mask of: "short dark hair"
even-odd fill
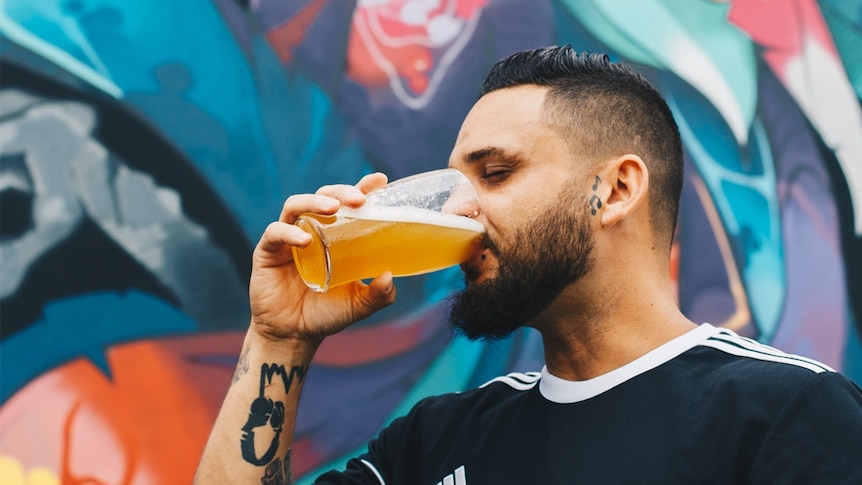
[[[543,107],[545,121],[559,129],[575,155],[597,163],[611,157],[632,153],[641,157],[649,170],[651,214],[654,230],[672,240],[677,218],[684,174],[682,145],[678,127],[665,101],[653,85],[643,76],[624,64],[612,63],[607,55],[594,53],[576,53],[570,45],[539,48],[515,53],[499,61],[492,67],[483,84],[481,95],[501,89],[523,85],[536,85],[550,88]]]

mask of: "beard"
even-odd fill
[[[450,324],[455,331],[473,340],[491,341],[504,339],[532,320],[554,300],[567,286],[581,278],[590,271],[594,241],[585,204],[574,204],[564,211],[555,206],[529,224],[517,230],[504,248],[500,248],[486,235],[486,245],[498,260],[497,276],[471,285],[470,280],[478,276],[468,268],[465,274],[466,288],[452,297],[449,318]]]

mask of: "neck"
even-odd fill
[[[669,276],[658,281],[640,275],[663,273],[644,271],[636,275],[629,267],[615,275],[606,271],[599,277],[594,272],[566,289],[560,296],[533,324],[543,336],[546,365],[553,375],[568,380],[584,380],[604,374],[630,362],[663,344],[687,332],[696,326],[680,312],[671,288]]]

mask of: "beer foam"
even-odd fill
[[[468,217],[454,214],[447,214],[425,209],[406,207],[376,206],[364,206],[358,209],[354,209],[343,207],[338,210],[335,216],[390,222],[407,222],[428,224],[480,232],[484,232],[484,226],[479,222]]]

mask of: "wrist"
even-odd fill
[[[274,336],[262,330],[252,322],[247,332],[245,340],[244,347],[249,348],[257,348],[265,354],[277,355],[283,358],[290,356],[290,360],[296,363],[310,363],[314,355],[321,343],[322,339]]]

